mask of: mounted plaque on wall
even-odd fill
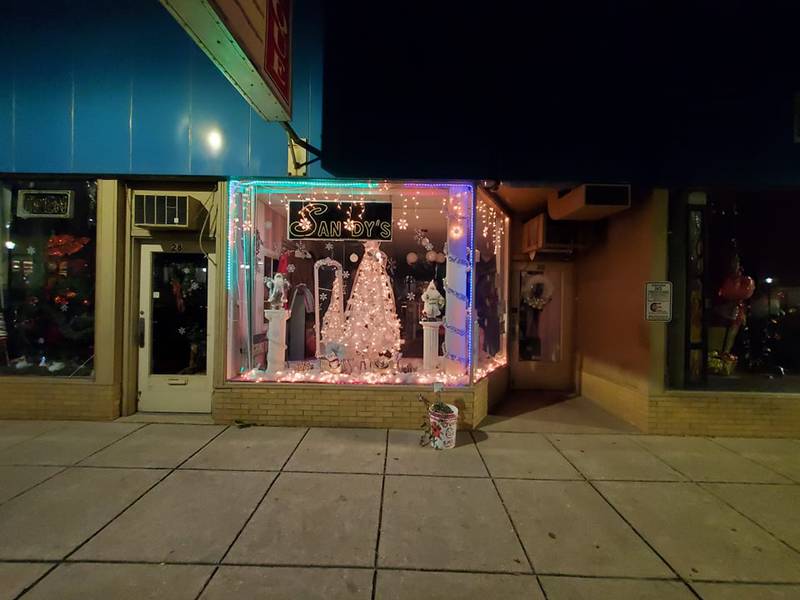
[[[17,200],[17,218],[50,218],[67,219],[72,218],[74,210],[74,191],[70,190],[19,190]]]
[[[289,200],[288,240],[359,240],[392,241],[392,203],[387,201],[370,201],[364,202],[342,201],[327,201]]]

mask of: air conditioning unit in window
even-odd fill
[[[546,213],[542,213],[524,223],[522,233],[522,251],[532,257],[538,253],[571,255],[575,249],[575,227],[570,223],[560,222],[550,219]]]
[[[206,210],[201,201],[189,195],[174,192],[136,191],[133,195],[134,226],[146,229],[165,229],[194,231],[201,228],[206,217]]]

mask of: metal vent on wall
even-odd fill
[[[199,217],[203,214],[204,209],[198,200],[188,195],[152,193],[134,193],[134,225],[143,228],[163,228],[193,230],[198,228],[202,221]]]

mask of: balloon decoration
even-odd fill
[[[408,265],[413,265],[418,262],[419,257],[418,257],[417,253],[413,252],[409,252],[406,256],[406,260]]]
[[[433,251],[435,250],[431,250],[426,253],[425,257],[427,261],[431,263],[436,262],[437,256],[437,252]]]
[[[741,325],[746,320],[746,310],[745,301],[751,298],[755,290],[755,283],[753,279],[739,271],[739,272],[726,278],[718,291],[718,296],[725,301],[729,310],[724,314],[731,324]]]

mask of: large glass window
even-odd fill
[[[232,181],[230,187],[227,254],[228,344],[227,371],[229,380],[242,381],[346,383],[467,385],[472,371],[472,354],[473,206],[473,188],[469,184],[303,181]]]
[[[94,341],[94,296],[96,228],[96,183],[91,181],[0,180],[0,349],[0,374],[75,377],[93,375]]]
[[[670,275],[675,285],[677,310],[669,329],[669,383],[674,387],[756,391],[800,391],[800,265],[797,261],[795,230],[800,211],[795,192],[743,192],[728,190],[705,190],[674,195],[670,208]]]
[[[475,339],[475,368],[473,378],[475,382],[507,362],[507,351],[508,271],[508,240],[509,218],[496,203],[482,191],[477,197],[475,227],[475,314],[476,318]]]

